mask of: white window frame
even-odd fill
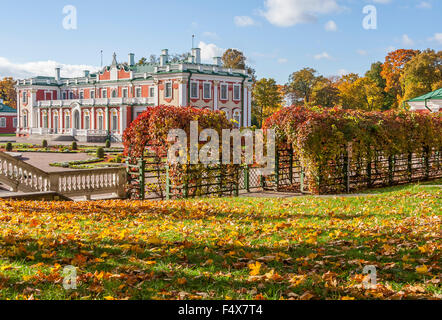
[[[169,82],[165,82],[164,89],[164,98],[167,99],[172,99],[173,97],[173,85],[172,81],[167,81]],[[168,92],[167,88],[169,84],[170,86],[170,95],[167,95],[167,90]]]
[[[241,99],[241,86],[237,84],[236,83],[233,87],[233,100],[236,101],[240,101]],[[238,89],[238,98],[235,97],[235,90]]]
[[[90,99],[95,99],[95,90],[91,89],[93,90],[90,90],[90,94],[88,95],[90,95]]]
[[[118,127],[119,125],[118,111],[114,110],[111,113],[111,131],[116,132],[120,129]]]
[[[108,98],[108,93],[107,89],[102,89],[101,94],[102,98]]]
[[[142,88],[140,87],[136,87],[135,90],[135,94],[136,98],[141,98],[142,96]]]
[[[84,90],[81,90],[79,93],[79,99],[84,99]]]
[[[193,99],[199,99],[199,83],[195,81],[192,81],[190,85],[191,85],[190,92],[190,98]],[[193,95],[193,86],[196,85],[196,96]]]
[[[18,121],[17,117],[14,117],[13,120],[13,128],[17,128],[18,122]]]
[[[22,101],[25,105],[26,103],[27,105],[28,97],[27,91],[23,91],[22,96]]]
[[[154,97],[155,95],[155,88],[156,87],[152,86],[150,87],[149,88],[149,97]]]
[[[212,83],[208,82],[204,82],[203,85],[203,98],[204,100],[208,100],[212,99]],[[206,85],[210,86],[209,87],[208,94],[209,92],[209,97],[206,97]]]
[[[1,117],[0,120],[0,128],[6,128],[7,126],[7,121],[6,117]]]
[[[69,112],[65,112],[64,117],[64,125],[65,129],[71,129],[71,116]],[[68,120],[70,121],[67,121]]]
[[[113,90],[112,88],[111,94],[111,98],[118,98],[118,88],[114,88]],[[115,97],[114,95],[115,93]]]
[[[129,96],[129,92],[128,88],[122,88],[122,98],[128,98]]]
[[[73,100],[74,98],[74,93],[71,91],[69,91],[69,100]]]
[[[90,130],[90,115],[89,111],[85,111],[84,114],[83,124],[85,130]]]
[[[241,126],[241,114],[240,110],[236,109],[235,109],[232,114],[232,119],[238,123],[236,125],[239,129]],[[237,118],[238,116],[238,120]]]
[[[67,96],[68,96],[66,91],[63,91],[62,94],[62,100],[67,100]]]
[[[228,84],[222,83],[220,86],[220,100],[227,101],[228,99],[229,93],[228,88]],[[226,94],[224,98],[223,96],[223,88],[225,88],[225,92]]]

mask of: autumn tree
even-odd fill
[[[381,110],[383,105],[384,97],[383,90],[371,79],[367,77],[359,77],[355,74],[351,74],[345,76],[342,78],[338,87],[339,91],[340,102],[343,107],[347,109],[356,109],[370,111]]]
[[[402,75],[400,79],[402,87],[404,93],[403,100],[404,101],[417,97],[442,87],[442,51],[437,52],[429,49],[413,57],[405,66]]]
[[[283,96],[279,87],[274,79],[269,79],[263,78],[255,83],[253,90],[253,98],[255,103],[255,107],[252,111],[258,122],[260,127],[262,127],[263,120],[279,110],[282,106]]]
[[[223,66],[226,68],[239,69],[243,70],[246,69],[246,60],[247,60],[245,56],[241,51],[234,49],[229,49],[224,52],[224,53],[222,57]]]
[[[312,89],[311,100],[309,104],[313,106],[319,106],[329,108],[336,106],[339,102],[339,91],[336,83],[333,79],[321,77],[317,79],[317,80]]]
[[[310,101],[313,89],[315,85],[318,80],[317,71],[311,68],[305,68],[290,75],[289,82],[286,86],[287,90],[286,92],[290,99],[292,104],[295,104],[300,102],[304,102],[304,104],[308,104]]]
[[[0,80],[0,99],[3,99],[5,104],[13,108],[16,108],[17,102],[17,96],[15,88],[14,89],[15,82],[12,77],[6,77],[2,79],[4,80]]]
[[[382,66],[382,70],[381,75],[386,81],[385,91],[395,98],[394,105],[396,107],[398,106],[404,94],[400,81],[400,79],[403,73],[404,66],[415,56],[421,52],[419,50],[405,49],[400,49],[389,53],[386,57],[385,61]]]
[[[395,103],[395,97],[393,96],[389,93],[385,91],[386,85],[386,80],[382,77],[381,72],[382,74],[382,62],[376,62],[371,65],[371,69],[366,72],[365,76],[375,82],[378,87],[382,89],[383,95],[384,97],[382,105],[382,110],[388,110],[392,108],[392,107]]]

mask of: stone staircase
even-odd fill
[[[76,170],[48,173],[41,170],[7,153],[0,152],[0,183],[7,186],[11,192],[30,193],[55,192],[62,196],[70,198],[75,197],[83,197],[88,200],[94,195],[107,195],[112,194],[119,198],[125,198],[125,188],[127,177],[125,168],[110,168],[98,169]]]

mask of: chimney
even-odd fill
[[[61,78],[60,75],[61,68],[60,67],[56,67],[58,68],[55,68],[55,79],[58,83],[59,82]]]
[[[168,49],[164,49],[163,48],[162,53],[160,57],[160,66],[165,66],[168,62],[169,57],[168,53]]]
[[[201,49],[199,48],[193,48],[192,51],[192,55],[193,55],[195,59],[194,62],[197,64],[201,64]]]
[[[222,58],[220,57],[214,57],[213,60],[214,60],[214,64],[218,66],[218,67],[222,67]]]
[[[134,66],[135,64],[135,54],[131,53],[130,52],[128,62],[129,66]]]
[[[84,77],[87,78],[89,77],[90,71],[88,70],[84,70]]]

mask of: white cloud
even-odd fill
[[[235,16],[234,19],[235,26],[236,25],[240,27],[244,27],[251,26],[255,25],[255,22],[251,17],[247,16]]]
[[[279,58],[277,61],[279,62],[277,63],[284,64],[288,62],[288,59],[284,58]]]
[[[422,9],[430,9],[432,8],[432,4],[426,1],[423,1],[419,3],[416,7]]]
[[[323,14],[327,14],[339,11],[341,9],[336,0],[265,0],[265,11],[261,12],[261,13],[270,23],[280,27],[289,27],[297,24],[313,22],[317,20],[317,16]]]
[[[364,56],[368,54],[369,53],[365,50],[360,49],[356,51],[358,52],[357,53],[362,56]]]
[[[435,33],[433,37],[428,40],[430,41],[432,41],[436,42],[440,44],[442,44],[442,33]]]
[[[327,52],[323,52],[319,54],[317,54],[313,57],[317,60],[326,59],[330,60],[331,58],[331,57]]]
[[[99,70],[99,67],[92,66],[86,65],[74,65],[59,63],[55,61],[50,60],[46,61],[41,61],[22,63],[14,63],[3,57],[0,57],[0,77],[4,77],[9,76],[14,78],[21,79],[38,76],[54,76],[56,67],[61,67],[61,77],[73,77],[82,76],[84,70],[88,70],[92,72],[95,72]]]
[[[225,51],[225,49],[221,48],[216,45],[212,43],[206,43],[200,40],[199,44],[199,48],[201,48],[201,59],[206,62],[212,62],[213,57],[221,57]]]
[[[408,46],[412,46],[414,45],[414,41],[406,34],[405,33],[402,37],[402,41],[403,45]]]
[[[331,32],[336,32],[338,29],[337,24],[332,20],[328,21],[325,25],[325,30]]]

